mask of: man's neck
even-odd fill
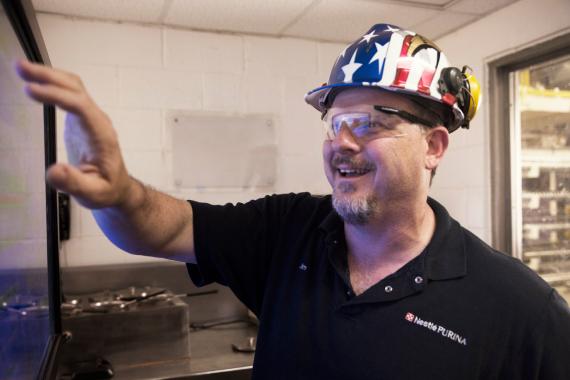
[[[386,210],[375,218],[365,225],[355,225],[345,224],[344,228],[348,251],[348,262],[351,280],[355,292],[359,294],[385,277],[393,273],[417,256],[423,251],[431,239],[435,228],[435,217],[431,208],[424,198]]]

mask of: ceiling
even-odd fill
[[[66,15],[101,20],[118,21],[170,26],[194,30],[226,32],[285,37],[293,37],[336,42],[351,42],[375,23],[386,22],[420,33],[432,39],[436,39],[454,31],[518,0],[313,0],[32,0],[36,11],[43,13]]]

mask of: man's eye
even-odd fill
[[[368,128],[369,124],[366,120],[366,122],[358,121],[354,121],[351,127],[351,129],[355,129]]]
[[[384,130],[388,131],[397,129],[397,124],[384,122],[385,121],[371,121],[370,124],[371,128],[373,128],[376,130]]]

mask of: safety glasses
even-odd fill
[[[397,127],[399,121],[391,115],[395,115],[400,118],[415,124],[421,124],[430,127],[436,126],[433,122],[416,116],[408,112],[391,107],[379,105],[375,105],[363,111],[336,113],[333,109],[329,110],[323,117],[324,126],[327,138],[332,140],[338,135],[343,127],[348,128],[355,137],[366,140],[379,138],[394,137],[400,137],[405,134],[398,133]]]

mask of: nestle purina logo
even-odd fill
[[[409,322],[424,327],[442,336],[462,345],[467,346],[467,339],[449,329],[442,326],[429,321],[423,320],[412,313],[406,312],[405,319]]]

